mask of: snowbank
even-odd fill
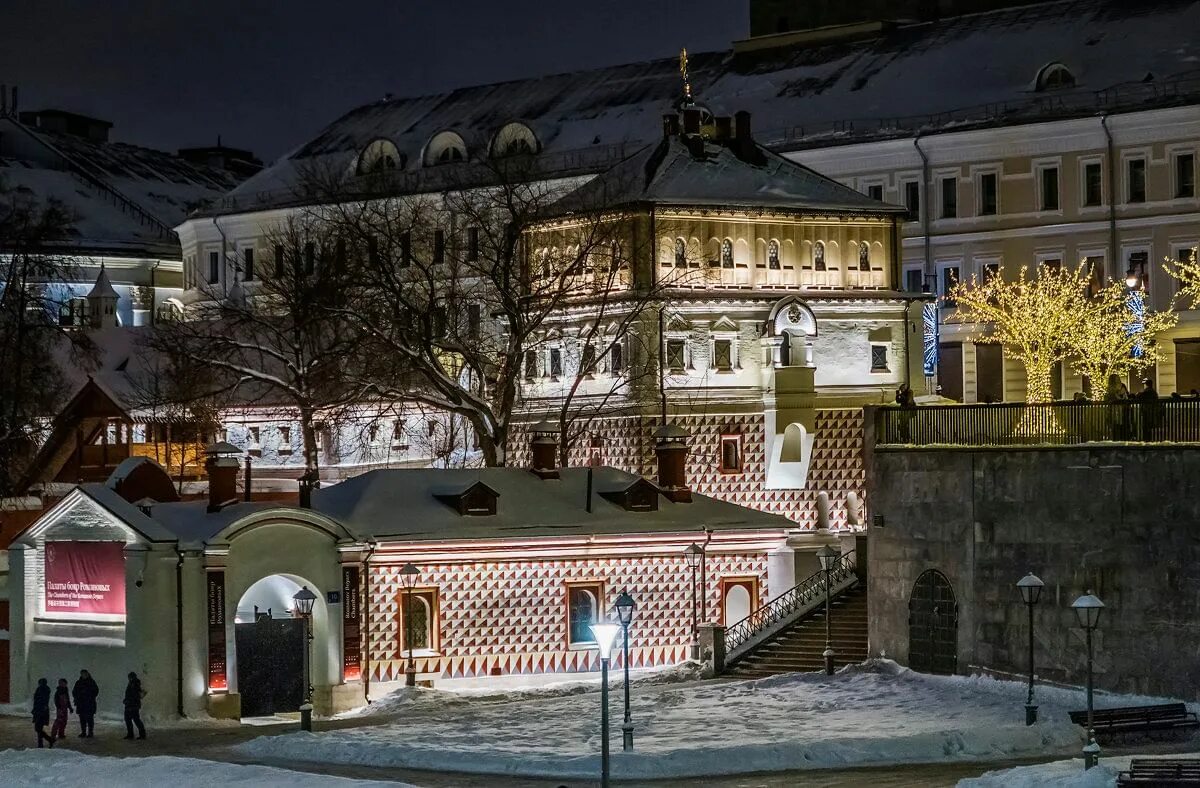
[[[619,750],[623,692],[610,694],[614,777],[635,779],[680,778],[759,771],[970,760],[993,761],[1040,755],[1073,756],[1083,746],[1083,731],[1070,723],[1067,712],[1083,704],[1083,692],[1049,687],[1039,691],[1040,723],[1024,726],[1025,685],[986,677],[930,676],[914,673],[887,660],[875,660],[828,677],[822,674],[787,674],[754,681],[702,681],[632,685],[631,700],[636,749],[630,754]],[[389,701],[391,712],[404,712],[395,722],[313,734],[296,733],[256,739],[238,747],[252,757],[449,771],[569,778],[593,777],[599,770],[599,694],[593,689],[569,694],[516,692],[483,696],[423,690],[398,693]],[[1120,703],[1138,703],[1144,699],[1120,698]]]
[[[354,780],[253,765],[238,765],[198,759],[160,756],[137,758],[100,757],[64,750],[32,750],[0,751],[0,786],[69,786],[120,785],[124,788],[149,788],[228,785],[259,786],[287,786],[291,788],[373,788],[385,786],[413,787],[398,783]]]
[[[1098,766],[1085,772],[1080,759],[1056,761],[1048,763],[987,772],[980,777],[960,780],[956,788],[1115,788],[1118,772],[1129,769],[1131,757],[1112,758],[1102,758]],[[1156,756],[1164,759],[1177,758],[1198,758],[1200,754],[1191,754]]]

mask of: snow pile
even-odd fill
[[[709,775],[898,763],[982,760],[993,761],[1036,755],[1075,756],[1083,744],[1083,731],[1070,723],[1067,712],[1083,704],[1083,692],[1051,688],[1039,693],[1041,723],[1024,726],[1025,687],[1022,683],[982,677],[918,675],[889,661],[877,660],[828,676],[821,674],[787,674],[754,681],[703,681],[633,684],[631,698],[636,750],[620,752],[623,693],[618,689],[610,694],[614,777],[629,779],[682,778]],[[569,778],[593,778],[599,771],[599,693],[593,690],[569,694],[519,692],[481,696],[428,690],[399,693],[388,703],[405,714],[395,722],[314,734],[299,733],[255,739],[237,748],[250,757],[433,770]]]
[[[373,788],[385,786],[413,787],[398,783],[354,780],[253,765],[239,765],[198,759],[160,756],[137,758],[100,757],[62,750],[32,750],[0,751],[0,786],[68,786],[120,785],[126,788],[161,788],[165,785],[181,788],[189,786],[287,786],[291,788]]]
[[[1131,758],[1127,757],[1102,758],[1097,767],[1084,772],[1081,758],[986,772],[982,777],[960,780],[956,788],[1115,788],[1119,771],[1129,770]],[[1197,754],[1162,757],[1196,758]]]

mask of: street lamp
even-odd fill
[[[1087,651],[1087,711],[1088,743],[1083,749],[1085,765],[1085,770],[1092,769],[1097,763],[1101,747],[1096,743],[1093,722],[1093,632],[1097,627],[1099,618],[1104,606],[1101,600],[1095,596],[1088,590],[1086,594],[1078,598],[1071,604],[1078,617],[1079,625],[1085,630]]]
[[[834,671],[833,659],[835,654],[831,640],[831,617],[830,578],[831,572],[840,557],[840,553],[827,544],[817,551],[817,557],[824,573],[825,585],[825,648],[823,652],[825,671],[827,675],[832,675]]]
[[[629,645],[629,627],[631,623],[636,605],[634,599],[624,590],[618,597],[614,604],[623,633],[624,685],[624,716],[622,728],[623,738],[623,750],[629,751],[633,749],[633,726],[631,721],[630,704],[630,685],[629,672],[630,668]]]
[[[421,571],[411,563],[406,563],[399,571],[405,592],[404,624],[405,632],[405,643],[407,647],[408,657],[405,672],[405,686],[414,688],[416,681],[415,663],[413,659],[412,630],[412,592]]]
[[[1131,265],[1127,270],[1125,278],[1125,285],[1131,290],[1139,289],[1141,283],[1139,271]]]
[[[697,592],[697,580],[696,573],[702,559],[704,551],[698,544],[692,543],[685,551],[685,557],[692,572],[691,582],[692,590],[692,629],[691,660],[699,660],[699,654]]]
[[[1019,580],[1016,584],[1028,609],[1029,633],[1029,678],[1027,702],[1025,707],[1026,711],[1026,725],[1033,725],[1037,720],[1037,707],[1034,703],[1034,686],[1035,674],[1034,651],[1034,606],[1038,603],[1044,584],[1035,574],[1030,573]]]
[[[313,637],[311,622],[313,610],[317,596],[304,585],[293,597],[295,612],[299,614],[304,621],[305,631],[305,646],[303,658],[303,679],[305,690],[304,700],[300,708],[301,714],[301,730],[306,731],[312,731],[311,720],[313,707],[312,700],[313,687],[311,681],[311,653]]]
[[[609,757],[609,720],[608,691],[608,669],[612,646],[618,632],[623,628],[619,624],[600,622],[590,626],[600,653],[602,677],[601,694],[602,709],[601,724],[602,730],[601,749],[601,788],[608,788],[610,774]]]

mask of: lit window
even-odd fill
[[[720,473],[741,473],[743,469],[742,444],[742,435],[723,435],[720,440],[720,448],[719,469]]]
[[[859,271],[871,271],[870,260],[870,248],[868,243],[864,242],[859,246]]]
[[[871,345],[871,372],[888,372],[888,350],[886,345]]]
[[[781,266],[780,261],[779,242],[773,239],[768,242],[768,267],[772,270],[779,270]]]
[[[1148,294],[1150,285],[1149,274],[1149,253],[1145,251],[1136,251],[1129,254],[1128,258],[1129,262],[1129,266],[1137,275],[1140,283],[1141,289]]]
[[[817,242],[814,246],[813,258],[814,262],[814,269],[817,271],[825,271],[826,267],[825,246],[823,242]]]
[[[568,623],[568,643],[572,645],[595,643],[595,638],[590,626],[599,620],[603,595],[601,584],[597,583],[567,585]]]
[[[721,371],[729,371],[733,368],[732,351],[733,344],[731,339],[718,339],[714,341],[714,364],[717,369]]]
[[[721,249],[721,267],[726,268],[734,268],[733,247],[731,240],[726,239],[722,242]]]

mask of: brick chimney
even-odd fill
[[[692,499],[690,490],[686,483],[686,463],[688,451],[687,441],[689,433],[681,427],[671,424],[664,424],[655,430],[652,436],[655,440],[655,450],[658,467],[658,485],[669,500],[676,503],[690,503]]]
[[[530,429],[532,435],[531,444],[531,472],[543,479],[559,478],[560,474],[557,467],[557,459],[559,450],[558,433],[558,426],[546,419],[533,425]]]
[[[240,464],[234,455],[241,453],[239,449],[225,442],[218,442],[205,449],[206,458],[205,467],[208,478],[209,498],[207,509],[210,513],[219,511],[225,506],[237,500],[237,480]]]

